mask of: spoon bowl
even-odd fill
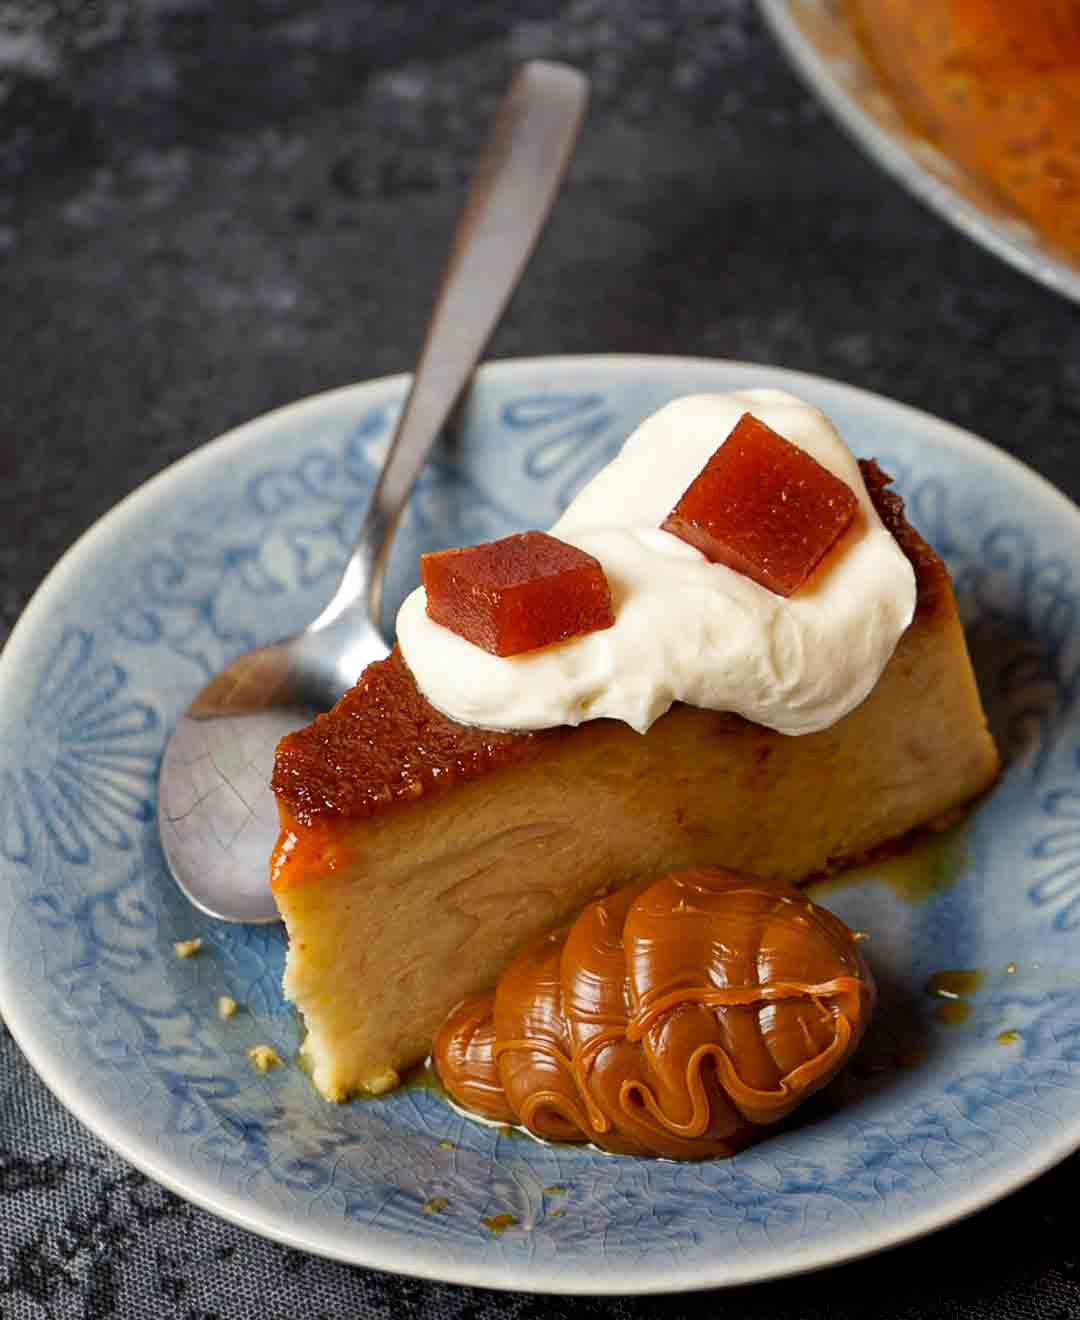
[[[341,583],[324,611],[303,632],[240,656],[205,687],[178,722],[164,752],[158,784],[158,826],[165,858],[175,882],[197,908],[223,920],[257,923],[277,920],[278,913],[268,882],[268,862],[280,825],[269,778],[279,738],[331,707],[358,678],[367,663],[387,655],[388,647],[376,624],[387,555],[400,514],[432,446],[463,393],[540,236],[579,136],[587,99],[587,81],[577,70],[535,60],[519,69],[489,129],[453,241],[413,382]]]
[[[335,703],[369,662],[387,655],[388,646],[369,618],[357,609],[318,631],[314,626],[290,638],[243,654],[212,680],[180,718],[164,752],[159,781],[158,811],[161,840],[169,871],[191,902],[205,913],[228,920],[256,923],[276,920],[277,910],[267,884],[269,855],[278,831],[278,816],[269,776],[278,741]]]

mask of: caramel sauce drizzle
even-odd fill
[[[778,981],[756,986],[718,987],[703,985],[677,990],[661,997],[646,1010],[641,1011],[629,1024],[626,1030],[626,1039],[633,1041],[640,1040],[659,1018],[671,1009],[683,1003],[697,1003],[710,1006],[751,1006],[791,999],[810,999],[818,1001],[858,991],[862,982],[856,977],[835,977],[827,982],[812,984],[799,981]]]

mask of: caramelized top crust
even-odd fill
[[[951,584],[946,566],[934,549],[907,520],[903,498],[889,487],[893,480],[874,459],[859,459],[859,466],[870,497],[880,518],[913,566],[917,585],[917,616],[931,615],[951,599]]]
[[[438,712],[423,696],[396,646],[388,659],[368,665],[358,682],[331,711],[281,740],[277,750],[272,785],[279,802],[295,823],[305,827],[330,817],[365,818],[535,756],[544,742],[573,731],[561,728],[528,733],[506,733],[465,726]],[[888,488],[890,480],[874,460],[859,460],[864,480],[880,517],[915,568],[918,590],[918,614],[931,614],[950,597],[948,573],[941,559],[906,519],[902,498]]]
[[[329,814],[359,819],[485,773],[530,758],[538,741],[556,731],[537,733],[506,733],[462,725],[437,711],[422,694],[396,645],[388,658],[368,665],[357,683],[330,712],[319,716],[308,726],[284,737],[278,746],[272,782],[274,793],[300,825],[309,825]]]

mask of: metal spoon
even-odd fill
[[[389,546],[402,509],[434,441],[463,392],[539,237],[570,159],[584,115],[589,85],[579,72],[557,64],[533,61],[519,69],[488,133],[449,254],[413,383],[342,581],[332,600],[308,628],[292,637],[241,656],[206,686],[181,718],[165,750],[159,778],[158,823],[166,861],[180,889],[202,911],[228,921],[265,922],[278,918],[268,883],[268,860],[279,826],[269,780],[277,740],[338,700],[369,663],[389,650],[375,622]]]

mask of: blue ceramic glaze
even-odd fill
[[[817,896],[871,937],[867,948],[882,988],[882,1010],[855,1068],[793,1127],[731,1160],[684,1165],[547,1146],[463,1118],[422,1087],[341,1107],[323,1102],[295,1063],[301,1026],[279,990],[285,947],[281,929],[219,925],[192,910],[168,879],[153,818],[156,766],[171,724],[211,674],[240,651],[298,629],[320,609],[340,573],[407,382],[401,377],[342,389],[273,413],[204,448],[131,496],[76,545],[36,594],[0,659],[0,1009],[30,1061],[77,1116],[132,1162],[183,1195],[257,1232],[350,1262],[466,1283],[523,1290],[614,1293],[675,1290],[747,1282],[851,1258],[924,1233],[994,1200],[1080,1145],[1080,722],[1075,705],[1080,664],[1080,518],[1066,498],[988,444],[921,413],[819,378],[739,363],[610,357],[496,363],[480,373],[460,430],[438,451],[412,501],[391,561],[389,607],[415,583],[418,551],[549,524],[645,414],[683,392],[769,385],[790,389],[827,410],[859,454],[875,455],[896,477],[912,518],[950,563],[989,713],[1008,763],[1001,783],[961,827],[906,862],[885,862],[831,881]],[[982,970],[967,1023],[941,1024],[925,980],[946,967]],[[252,1044],[273,1044],[288,1066],[261,1075],[245,1057]],[[205,945],[198,957],[177,959],[172,943],[199,934]],[[215,1010],[222,993],[243,1005],[227,1022]],[[505,1213],[517,1222],[497,1235],[482,1221]],[[914,895],[911,873],[937,879]]]

